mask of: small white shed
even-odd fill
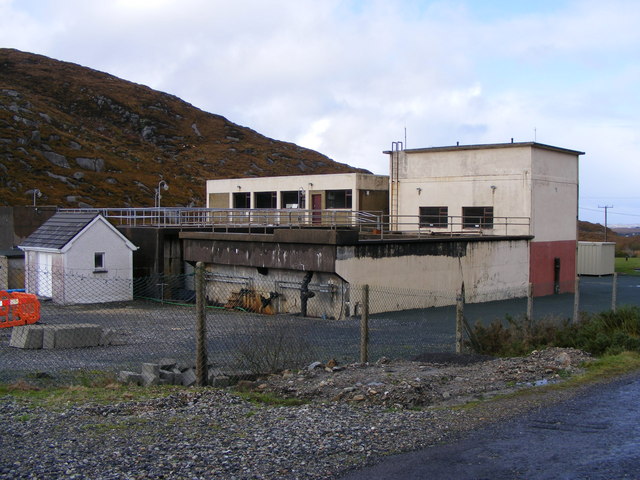
[[[133,253],[137,248],[100,214],[93,212],[58,212],[22,242],[19,248],[25,252],[25,288],[27,292],[50,298],[55,302],[63,304],[96,303],[131,300],[133,296]]]
[[[615,271],[615,242],[586,242],[582,241],[578,243],[578,258],[577,271],[578,275],[593,275],[597,276],[608,275],[612,275]]]

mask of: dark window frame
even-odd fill
[[[290,191],[281,191],[281,208],[287,208],[286,205],[289,204],[297,204],[299,209],[305,209],[305,194],[304,190],[292,190]]]
[[[247,209],[251,208],[250,205],[250,192],[233,192],[233,208],[242,209]],[[245,204],[245,206],[239,205],[240,202],[237,201],[241,199],[245,200],[241,203]]]
[[[491,206],[479,206],[477,207],[462,207],[462,214],[463,228],[473,228],[492,229],[494,222],[494,208]]]
[[[449,224],[448,210],[448,206],[421,206],[419,209],[419,226],[422,228],[447,228]]]
[[[254,192],[254,208],[259,209],[277,209],[277,191],[263,191],[259,192]]]
[[[325,190],[325,201],[326,209],[352,209],[353,201],[353,193],[351,189],[342,189],[338,190]]]
[[[94,252],[94,272],[104,272],[106,271],[105,260],[106,256],[105,252]]]

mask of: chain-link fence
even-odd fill
[[[426,352],[456,352],[456,319],[461,291],[430,292],[387,287],[340,284],[316,284],[309,275],[296,282],[225,276],[206,271],[203,276],[204,284],[203,315],[205,331],[203,340],[209,382],[213,379],[304,367],[315,361],[326,362],[333,358],[339,365],[363,360],[375,361],[381,357],[410,359]],[[0,382],[23,378],[61,383],[122,376],[122,372],[144,373],[144,368],[155,370],[155,377],[136,377],[138,382],[158,382],[193,383],[193,375],[187,375],[196,365],[196,328],[198,316],[195,274],[138,278],[96,277],[77,272],[60,274],[45,270],[15,273],[37,294],[39,321],[35,324],[7,327],[10,321],[22,321],[21,308],[28,308],[29,302],[25,295],[16,301],[7,285],[0,285],[6,292],[0,311]],[[531,314],[534,320],[553,316],[559,319],[572,318],[576,310],[594,312],[611,309],[613,298],[620,304],[640,304],[640,277],[618,277],[614,298],[613,277],[581,278],[579,297],[570,292],[527,299],[527,286],[483,293],[492,301],[474,302],[467,298],[463,308],[464,316],[469,324]]]

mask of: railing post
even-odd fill
[[[197,262],[195,270],[196,304],[196,385],[200,386],[207,386],[207,362],[206,339],[206,324],[205,301],[205,289],[204,266],[203,262]]]
[[[360,363],[368,363],[368,345],[369,329],[368,325],[369,313],[369,285],[363,285],[362,292],[362,312],[360,322]]]

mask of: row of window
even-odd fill
[[[321,194],[312,194],[312,208],[337,209],[352,209],[352,189],[346,189],[342,190],[325,190],[325,206],[316,204],[315,198],[321,199]],[[299,191],[284,191],[280,192],[281,198],[281,208],[305,208],[305,192],[301,190]],[[254,204],[253,208],[260,209],[273,209],[277,208],[277,191],[254,192]],[[233,192],[233,208],[246,209],[251,208],[251,192]]]
[[[462,224],[463,228],[493,228],[493,207],[487,206],[481,206],[479,207],[462,207]],[[420,227],[433,228],[447,228],[449,224],[448,206],[434,206],[432,207],[419,207],[419,223]]]

